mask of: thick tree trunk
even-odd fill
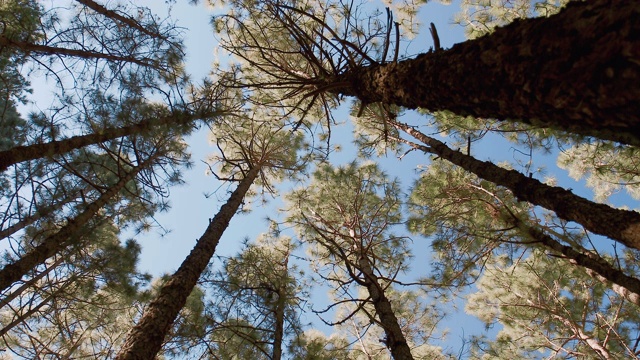
[[[352,69],[328,83],[331,92],[357,97],[365,103],[383,102],[413,109],[419,107],[433,111],[448,110],[460,115],[515,121],[640,146],[640,41],[640,2],[621,0],[572,1],[559,14],[548,17],[520,20],[496,30],[490,35],[455,45],[450,50],[425,53],[414,59],[383,65]]]
[[[124,344],[116,357],[116,360],[153,359],[160,350],[165,337],[179,312],[184,306],[197,281],[208,264],[224,231],[240,206],[246,193],[259,173],[260,167],[256,166],[250,169],[225,204],[211,221],[204,233],[179,268],[161,288],[156,298],[147,306],[141,319],[130,331]]]
[[[69,220],[57,233],[48,237],[30,251],[14,262],[6,265],[0,271],[0,293],[10,286],[14,283],[18,281],[31,270],[43,263],[49,258],[57,253],[61,252],[79,236],[80,231],[98,211],[115,198],[120,191],[124,188],[129,181],[133,180],[140,170],[146,166],[151,160],[148,160],[132,170],[106,191],[95,201],[91,203],[78,215],[74,218]]]
[[[473,157],[451,149],[441,142],[426,135],[404,124],[390,121],[390,124],[412,136],[428,146],[418,146],[421,150],[435,154],[457,165],[481,178],[507,188],[520,200],[529,202],[555,212],[559,218],[581,224],[587,230],[610,238],[623,244],[628,247],[640,250],[640,213],[632,211],[613,208],[607,205],[593,202],[574,194],[570,191],[560,187],[550,186],[530,177],[525,176],[518,171],[504,169],[490,162],[477,160]]]
[[[359,260],[359,269],[363,274],[365,278],[364,282],[379,319],[381,325],[385,333],[386,338],[385,343],[391,353],[394,360],[414,360],[411,352],[398,321],[388,299],[385,295],[368,259],[363,255]]]
[[[562,254],[565,258],[573,264],[584,267],[588,274],[598,280],[611,286],[614,291],[629,301],[640,306],[640,279],[626,275],[623,271],[614,267],[596,254],[579,252],[571,247],[562,244],[551,237],[539,229],[524,224],[520,219],[506,218],[507,222],[513,223],[527,236],[533,240],[538,241],[547,248],[558,254]]]
[[[19,162],[62,154],[88,145],[95,144],[125,136],[147,132],[152,129],[159,126],[171,124],[187,124],[201,118],[201,114],[194,114],[193,113],[177,113],[170,116],[154,119],[148,119],[132,125],[116,128],[107,128],[91,134],[75,136],[62,140],[16,147],[0,152],[0,172],[4,171],[10,166]]]

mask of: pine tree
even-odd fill
[[[532,358],[540,356],[540,351],[547,356],[597,358],[609,359],[620,358],[635,358],[637,354],[637,307],[616,296],[600,282],[591,278],[578,268],[556,261],[540,252],[536,251],[516,264],[490,263],[478,284],[478,292],[470,296],[466,309],[478,316],[487,324],[500,323],[505,327],[499,333],[495,342],[481,343],[475,350],[481,357],[483,353],[492,358],[509,359],[516,357]]]
[[[395,277],[407,267],[406,261],[411,256],[406,244],[407,238],[393,234],[393,225],[400,223],[402,201],[398,181],[388,181],[385,174],[378,169],[376,165],[351,163],[343,167],[322,166],[313,174],[313,181],[308,187],[293,192],[289,197],[290,222],[298,228],[301,239],[310,244],[312,253],[322,270],[322,279],[335,284],[335,293],[343,294],[332,307],[344,302],[353,303],[345,314],[335,324],[346,322],[357,313],[363,312],[370,322],[374,323],[384,330],[384,338],[380,340],[388,348],[394,359],[413,359],[410,342],[404,333],[394,305],[390,300],[391,286],[400,282]],[[354,288],[366,289],[366,294],[360,295]]]
[[[278,237],[268,234],[263,234],[254,243],[246,244],[238,255],[224,260],[222,270],[207,281],[213,292],[214,302],[209,306],[214,322],[211,331],[211,335],[218,357],[225,358],[220,352],[226,353],[233,350],[232,344],[236,342],[245,342],[247,347],[254,347],[254,352],[268,359],[278,360],[284,358],[283,354],[292,338],[302,330],[299,318],[300,304],[303,294],[300,271],[290,261],[295,246],[290,238]]]
[[[134,303],[140,296],[139,287],[147,282],[147,275],[138,273],[135,268],[140,248],[132,239],[121,245],[116,224],[105,220],[88,235],[90,244],[79,250],[71,250],[57,256],[37,275],[3,299],[0,318],[3,347],[24,358],[36,358],[41,356],[78,357],[93,357],[106,358],[113,355],[114,349],[123,339],[132,319],[139,313]]]
[[[51,234],[43,239],[25,254],[21,255],[19,259],[4,265],[0,272],[0,289],[4,290],[19,280],[35,267],[43,263],[49,258],[74,244],[78,238],[90,232],[92,227],[92,222],[101,222],[99,212],[112,203],[117,202],[119,194],[129,186],[139,173],[151,165],[162,153],[155,153],[148,158],[138,159],[139,163],[127,169],[127,162],[122,159],[116,163],[116,182],[105,186],[104,190],[96,200],[79,209],[77,215],[69,219],[57,230],[50,230]]]
[[[437,49],[408,60],[396,61],[398,54],[390,61],[388,57],[392,26],[385,28],[383,20],[376,22],[354,18],[355,9],[323,3],[320,7],[313,8],[310,3],[265,2],[258,7],[237,1],[234,16],[220,22],[219,29],[224,29],[223,47],[246,62],[249,75],[259,69],[265,76],[250,75],[240,80],[243,86],[290,89],[283,98],[302,112],[310,108],[309,100],[331,105],[327,94],[354,96],[365,104],[381,103],[398,105],[409,109],[422,108],[431,111],[448,110],[460,115],[520,122],[640,146],[637,102],[638,94],[636,77],[639,69],[635,63],[637,44],[631,34],[637,30],[634,14],[638,12],[638,4],[607,0],[587,2],[572,2],[556,15],[518,21],[496,30],[489,35],[458,44],[447,50]],[[260,33],[261,29],[276,29],[287,34],[291,42],[270,42]],[[292,52],[299,52],[288,61],[281,59]],[[294,95],[302,97],[298,104],[289,98]]]
[[[207,266],[223,233],[231,220],[243,203],[253,184],[260,185],[265,189],[270,189],[272,184],[287,175],[305,168],[298,158],[298,151],[302,150],[302,136],[291,136],[277,120],[258,121],[244,114],[240,114],[217,123],[213,130],[216,144],[221,152],[215,157],[219,163],[219,170],[215,174],[220,179],[239,183],[227,201],[210,221],[209,225],[181,266],[160,289],[159,293],[146,308],[143,316],[132,329],[116,358],[121,359],[152,359],[159,351],[172,323]]]
[[[640,281],[633,257],[634,250],[628,249],[621,254],[615,252],[610,254],[591,247],[588,235],[579,229],[573,229],[549,214],[541,214],[530,205],[516,200],[511,193],[485,180],[480,179],[448,163],[438,161],[431,164],[416,183],[412,191],[410,208],[413,215],[409,223],[410,230],[434,238],[432,245],[435,251],[435,272],[429,283],[457,292],[463,290],[465,286],[474,282],[483,270],[483,264],[500,259],[514,259],[534,249],[542,249],[558,261],[570,263],[611,288],[621,296],[636,304],[640,298]]]
[[[600,235],[604,235],[631,248],[640,249],[640,232],[636,231],[640,223],[640,212],[617,209],[604,204],[596,203],[576,195],[569,190],[544,184],[537,180],[513,170],[507,170],[487,161],[481,161],[459,151],[452,150],[443,143],[408,126],[397,122],[391,122],[392,125],[414,137],[425,145],[415,147],[421,150],[437,155],[485,179],[507,188],[519,199],[545,208],[555,212],[557,216],[565,220],[574,221],[584,226],[588,230]]]

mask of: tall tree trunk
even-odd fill
[[[42,143],[23,146],[18,146],[5,151],[0,151],[0,172],[4,171],[11,165],[25,161],[62,154],[86,146],[99,143],[121,137],[146,132],[156,127],[164,125],[173,124],[173,125],[190,123],[202,118],[203,114],[197,114],[186,112],[180,112],[164,117],[152,119],[147,119],[135,124],[117,128],[109,128],[103,129],[91,134],[75,136],[62,140],[56,140],[46,143]]]
[[[26,290],[31,287],[34,287],[37,282],[59,266],[65,258],[61,256],[44,270],[32,278],[25,282],[19,287],[13,290],[11,293],[0,300],[0,308],[4,307],[20,295]]]
[[[284,319],[286,304],[286,300],[284,296],[286,289],[278,289],[277,293],[278,299],[274,310],[275,320],[275,325],[273,343],[273,348],[271,360],[280,360],[282,357],[282,345],[284,337]]]
[[[0,240],[4,239],[17,232],[23,229],[41,219],[46,217],[52,213],[63,207],[66,204],[72,201],[74,199],[66,199],[66,200],[58,202],[48,206],[44,206],[36,209],[34,213],[28,216],[24,217],[19,221],[4,229],[0,230]]]
[[[284,332],[285,314],[287,298],[286,297],[287,292],[286,283],[279,282],[279,286],[275,288],[278,299],[274,310],[275,324],[273,343],[272,360],[280,360],[282,357],[282,346],[284,338]],[[290,256],[288,252],[283,261],[283,276],[286,277],[289,271],[288,264]]]
[[[133,18],[124,16],[99,4],[92,0],[75,0],[82,4],[100,14],[108,18],[110,18],[122,24],[124,24],[141,32],[152,37],[167,40],[167,38],[158,33],[148,30],[134,19]]]
[[[16,326],[25,321],[38,311],[43,307],[48,304],[53,300],[57,298],[64,290],[72,284],[72,281],[69,281],[64,284],[58,289],[44,299],[37,305],[33,307],[24,313],[18,316],[10,323],[3,327],[0,331],[0,337],[4,337],[8,332]]]
[[[161,288],[158,295],[146,308],[142,317],[129,333],[125,342],[116,357],[116,360],[153,359],[160,350],[165,337],[179,312],[184,306],[187,299],[210,260],[224,231],[242,203],[244,197],[259,173],[261,167],[255,166],[248,171],[245,177],[211,221],[204,233],[179,268]]]
[[[162,70],[154,59],[146,58],[138,58],[134,56],[126,55],[117,55],[89,50],[79,49],[72,49],[31,43],[19,40],[9,38],[0,34],[0,47],[14,48],[27,53],[33,53],[45,55],[53,55],[63,57],[67,56],[85,59],[100,59],[110,61],[131,63],[146,67]]]
[[[480,38],[454,45],[451,49],[420,54],[417,58],[394,63],[351,69],[331,80],[327,85],[331,92],[360,98],[364,104],[379,102],[394,104],[412,109],[419,107],[433,111],[448,110],[460,115],[522,122],[634,145],[640,147],[640,41],[640,2],[619,0],[572,1],[558,15],[517,21]]]
[[[570,191],[560,187],[550,186],[532,178],[526,176],[517,171],[504,169],[490,162],[477,160],[473,157],[451,149],[441,142],[422,133],[405,124],[389,121],[391,125],[407,133],[428,146],[422,146],[415,144],[421,150],[435,154],[457,165],[481,178],[507,188],[520,200],[529,202],[555,212],[558,217],[565,220],[579,223],[586,229],[594,233],[606,236],[623,244],[628,247],[640,250],[640,213],[632,211],[613,208],[607,205],[593,202],[574,194]]]
[[[385,343],[391,353],[394,360],[414,360],[409,347],[390,302],[386,296],[372,268],[368,258],[364,255],[361,255],[358,266],[365,278],[364,282],[379,319],[381,325],[386,335]]]
[[[91,203],[78,215],[74,218],[69,220],[57,233],[48,237],[30,251],[11,264],[5,265],[0,271],[0,293],[10,286],[14,283],[18,281],[31,270],[43,263],[49,258],[57,253],[61,252],[79,236],[80,231],[100,209],[113,200],[129,181],[133,180],[140,170],[148,165],[152,159],[148,159],[121,178],[118,182],[108,189],[95,201]]]

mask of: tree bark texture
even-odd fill
[[[390,351],[394,360],[413,360],[410,348],[405,338],[401,328],[389,301],[384,292],[372,268],[368,258],[363,254],[359,260],[359,269],[363,274],[365,278],[364,282],[382,327],[385,333],[386,339],[386,345]]]
[[[133,180],[140,170],[146,166],[152,160],[147,160],[142,164],[134,168],[110,188],[100,195],[98,199],[91,203],[78,215],[69,221],[56,233],[48,237],[30,251],[14,262],[6,265],[0,271],[0,292],[2,292],[20,279],[37,266],[43,263],[52,256],[62,251],[76,239],[81,235],[82,229],[91,219],[96,213],[116,197],[129,181]]]
[[[157,296],[146,308],[142,317],[129,333],[125,342],[116,357],[117,360],[138,360],[143,359],[152,360],[161,349],[164,339],[170,328],[209,262],[223,233],[240,206],[247,192],[260,171],[260,166],[255,166],[248,171],[245,177],[238,185],[227,201],[211,221],[204,233],[179,268],[161,288]]]
[[[0,152],[0,172],[4,171],[11,165],[21,162],[46,157],[63,154],[72,150],[125,136],[147,132],[155,127],[170,124],[185,124],[197,120],[200,115],[185,113],[180,113],[165,117],[154,119],[147,119],[135,124],[116,128],[107,128],[91,134],[75,136],[62,140],[16,147]]]
[[[353,69],[331,80],[331,92],[357,97],[364,103],[384,102],[413,109],[420,107],[431,111],[448,110],[460,115],[514,121],[640,146],[640,2],[623,0],[572,1],[559,14],[548,17],[518,20],[483,37],[454,45],[450,50],[425,53],[413,59],[399,62]]]
[[[418,147],[424,151],[435,154],[457,165],[481,178],[507,188],[519,199],[555,212],[559,218],[581,224],[586,229],[596,234],[602,235],[619,242],[630,248],[640,249],[640,213],[633,211],[613,208],[605,204],[596,203],[581,197],[564,188],[547,185],[537,180],[526,176],[517,171],[504,169],[488,161],[477,160],[473,157],[451,149],[441,142],[422,133],[406,125],[391,121],[391,125],[405,132],[427,145]]]

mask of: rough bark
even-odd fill
[[[612,289],[617,293],[629,301],[640,306],[640,279],[626,275],[623,271],[615,268],[605,260],[601,258],[596,254],[579,252],[571,247],[562,244],[540,230],[527,225],[518,219],[507,218],[506,221],[514,223],[526,235],[533,240],[538,241],[546,247],[558,254],[562,254],[571,263],[585,268],[588,274],[600,281],[608,284],[613,283]]]
[[[404,124],[390,121],[391,125],[407,133],[428,146],[417,145],[419,149],[436,155],[459,166],[481,178],[507,188],[520,200],[534,204],[555,212],[559,218],[581,224],[587,230],[619,242],[628,247],[640,250],[640,213],[633,211],[614,208],[604,204],[596,203],[581,197],[564,188],[547,185],[533,178],[528,177],[515,170],[507,170],[487,161],[478,160],[473,157],[451,149],[443,143],[420,132]]]
[[[170,124],[185,124],[195,121],[201,117],[195,114],[186,113],[175,113],[170,116],[153,119],[147,119],[135,124],[116,128],[107,128],[91,134],[75,136],[62,140],[16,147],[0,152],[0,172],[5,170],[10,166],[17,163],[30,160],[62,154],[88,145],[95,144],[121,137],[146,132],[158,126]]]
[[[558,15],[517,21],[484,37],[454,45],[450,50],[425,53],[407,61],[353,69],[331,80],[327,85],[331,92],[357,97],[365,103],[383,102],[413,109],[419,107],[433,111],[448,110],[460,115],[515,121],[640,146],[640,41],[640,2],[620,0],[571,1]]]
[[[396,316],[387,297],[386,297],[377,277],[374,272],[368,259],[363,255],[359,260],[359,268],[365,277],[364,281],[371,301],[375,309],[386,337],[385,341],[386,345],[390,351],[394,360],[413,360],[410,348],[405,338]]]
[[[147,306],[142,317],[129,333],[125,342],[116,357],[116,360],[153,359],[160,350],[165,337],[179,312],[184,306],[189,295],[192,291],[202,273],[205,269],[214,253],[220,238],[240,206],[246,193],[259,173],[260,167],[252,167],[224,205],[211,221],[204,233],[179,268],[161,288],[156,298]]]
[[[48,237],[30,251],[14,262],[6,265],[0,271],[0,292],[2,292],[20,279],[37,266],[43,263],[52,256],[62,251],[76,239],[80,234],[82,229],[98,211],[115,198],[120,191],[127,185],[150,160],[148,160],[132,170],[124,176],[115,184],[103,193],[98,199],[91,203],[78,215],[70,220],[56,233]]]

